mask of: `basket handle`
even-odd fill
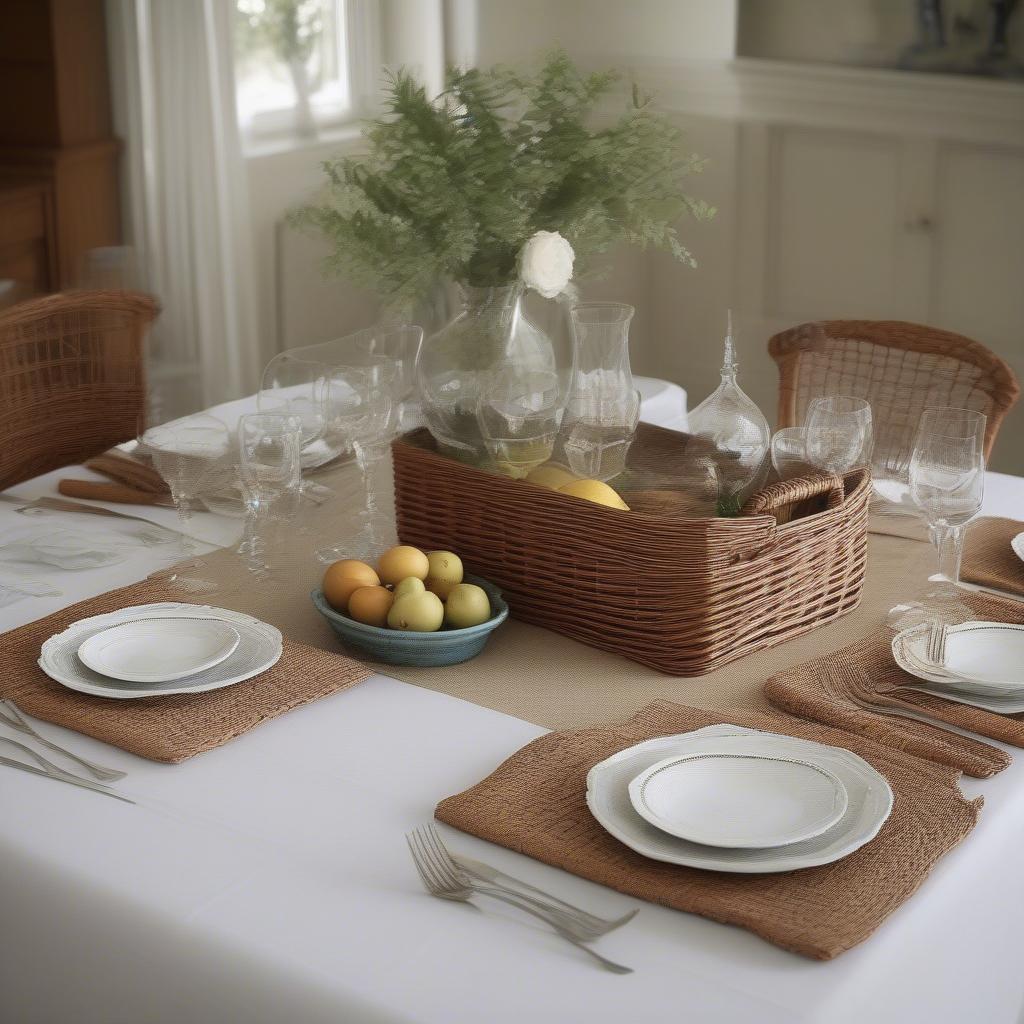
[[[846,498],[843,479],[835,474],[820,473],[810,476],[800,477],[776,482],[762,489],[750,497],[741,509],[740,515],[745,517],[769,514],[781,507],[822,495],[828,493],[827,508],[833,509],[841,506]]]

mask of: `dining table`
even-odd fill
[[[487,911],[430,898],[417,876],[403,836],[431,819],[438,800],[468,788],[545,730],[535,723],[377,672],[357,686],[307,704],[179,764],[156,763],[47,722],[32,722],[44,735],[77,753],[128,773],[116,790],[136,801],[131,805],[18,771],[0,769],[0,1021],[12,1024],[168,1024],[244,1021],[248,1024],[587,1022],[679,1021],[778,1024],[871,1021],[1010,1024],[1024,1019],[1024,979],[1018,959],[1024,940],[1024,873],[1016,871],[1024,841],[1024,758],[989,779],[962,778],[963,794],[986,801],[975,830],[936,865],[918,892],[862,944],[827,962],[804,959],[735,927],[637,900],[440,824],[437,828],[451,847],[607,917],[640,908],[631,923],[600,939],[600,952],[635,969],[626,977],[602,971],[540,923],[497,905]],[[167,547],[137,544],[138,522],[70,514],[58,521],[123,539],[123,560],[98,568],[44,574],[54,591],[0,606],[0,630],[5,632],[81,600],[139,580],[168,563]],[[189,532],[208,549],[238,543],[240,521],[206,512],[182,527],[171,508],[112,505],[106,507]],[[1024,515],[1024,478],[988,472],[983,515]],[[20,501],[55,495],[60,478],[101,479],[80,466],[27,480],[6,492]],[[685,422],[678,395],[655,382],[648,387],[663,403],[644,401],[643,419],[671,427]],[[19,515],[17,503],[0,502],[0,533],[60,519]],[[694,680],[677,679],[672,693],[684,704]]]

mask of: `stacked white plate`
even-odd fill
[[[939,667],[928,659],[929,624],[922,624],[899,632],[892,640],[892,650],[895,661],[902,669],[923,682],[918,688],[946,699],[1003,714],[1024,713],[1024,626],[997,622],[974,621],[948,627],[944,662]]]
[[[127,699],[202,692],[229,686],[262,673],[275,664],[282,654],[281,631],[248,615],[226,609],[182,603],[159,603],[132,607],[78,621],[43,643],[38,664],[49,677],[71,689],[96,696]]]
[[[888,782],[863,759],[847,750],[800,739],[725,724],[644,742],[615,754],[592,768],[587,779],[587,804],[595,818],[614,837],[637,852],[652,859],[699,868],[740,873],[781,872],[830,863],[848,855],[875,837],[891,811],[893,798]]]

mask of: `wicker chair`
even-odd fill
[[[825,321],[800,325],[771,337],[768,350],[780,369],[778,427],[802,425],[810,400],[822,395],[851,395],[869,400],[872,404],[876,471],[891,469],[908,456],[922,411],[927,407],[949,406],[976,410],[987,414],[986,458],[990,453],[1002,420],[1019,396],[1020,388],[1011,368],[983,345],[957,334],[902,321]]]
[[[0,312],[0,490],[49,470],[78,463],[137,435],[145,405],[143,342],[147,329],[160,310],[155,300],[145,295],[128,292],[86,291],[54,295],[21,303]]]

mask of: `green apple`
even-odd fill
[[[410,576],[403,579],[395,586],[394,591],[395,599],[411,594],[423,593],[426,589],[424,582],[420,579],[414,576]]]
[[[491,610],[487,594],[481,587],[471,584],[460,583],[452,587],[445,606],[445,622],[453,628],[466,628],[483,623],[491,617]]]
[[[427,589],[438,595],[443,600],[447,600],[451,589],[456,585],[461,583],[463,578],[463,565],[460,557],[451,551],[428,551],[427,556],[429,566],[426,582]]]
[[[444,605],[435,594],[425,591],[421,593],[409,593],[396,599],[387,616],[388,626],[397,630],[419,632],[433,632],[439,630],[444,620]]]

